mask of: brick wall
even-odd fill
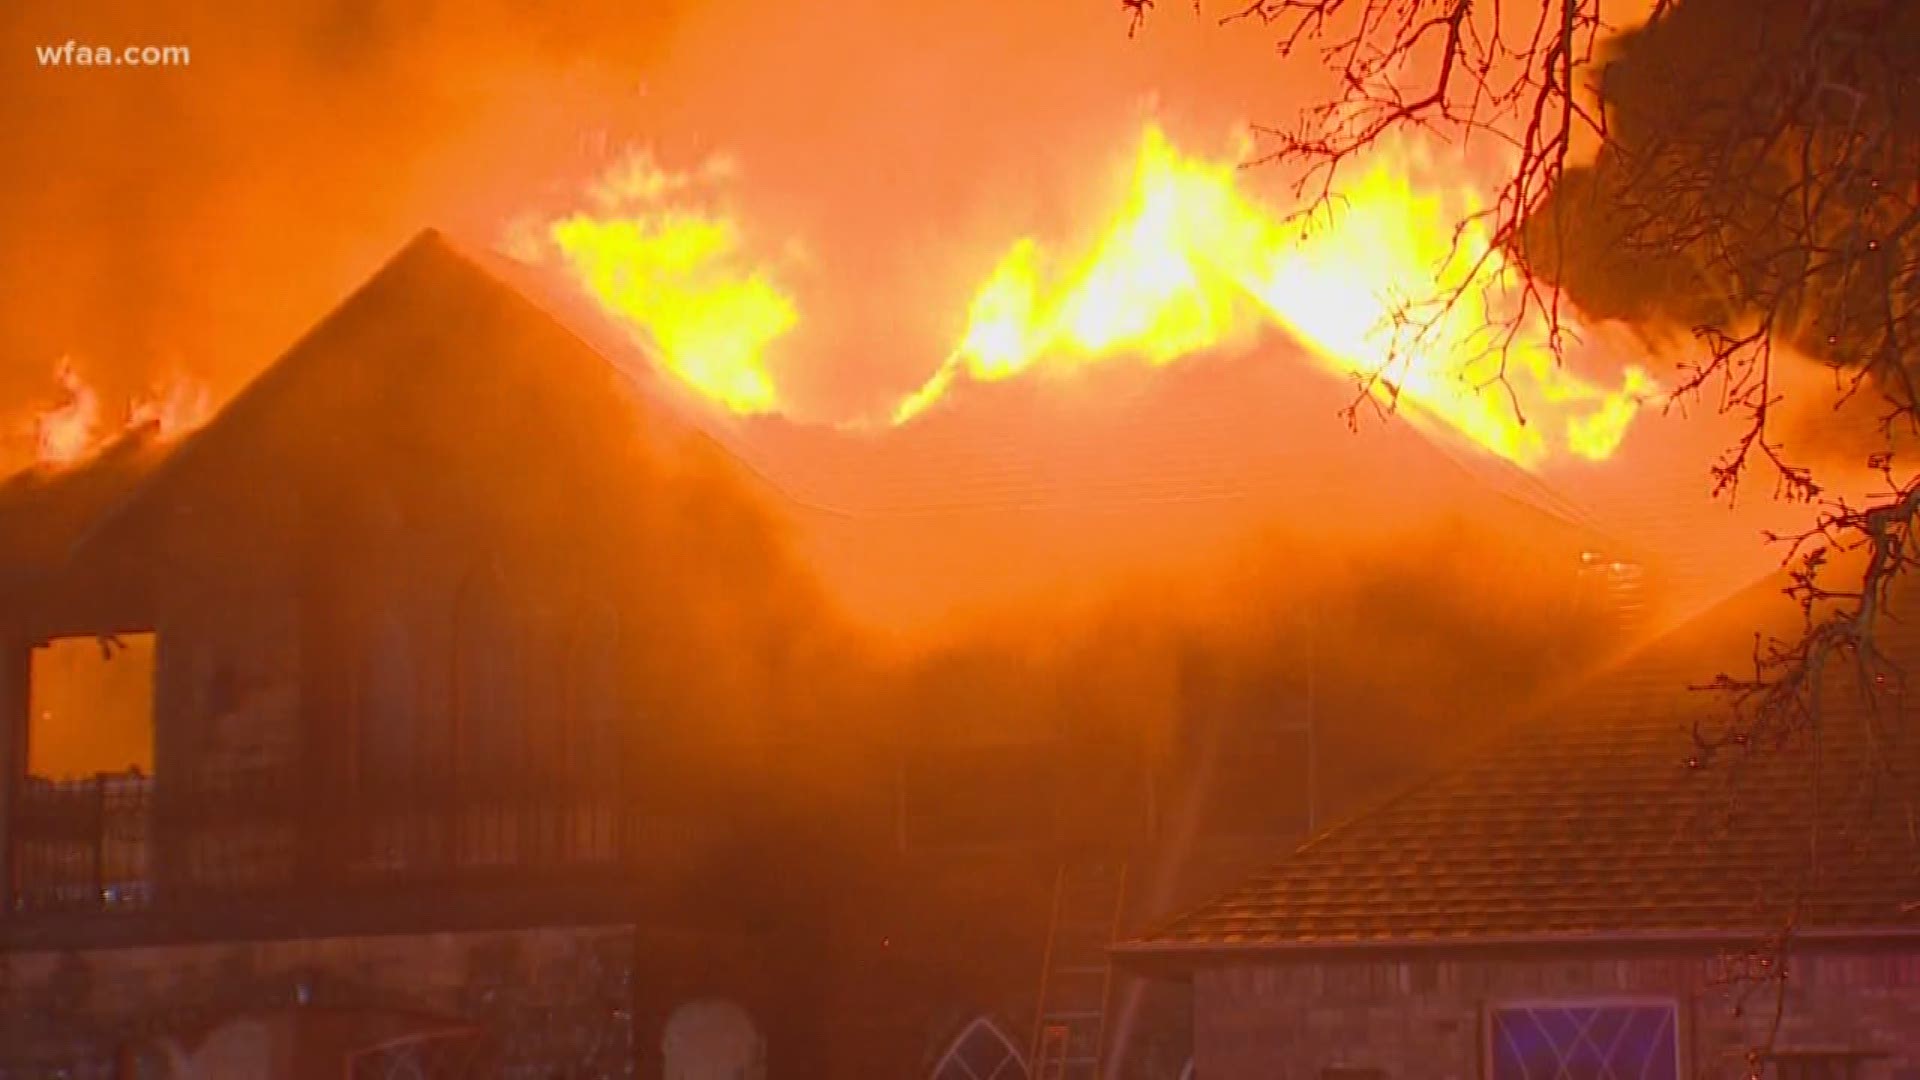
[[[1194,979],[1196,1073],[1205,1080],[1316,1080],[1332,1066],[1377,1067],[1392,1079],[1475,1080],[1482,1076],[1484,1010],[1503,1001],[1624,997],[1672,998],[1678,1002],[1683,1075],[1702,1078],[1743,1077],[1746,1050],[1764,1043],[1778,997],[1771,988],[1754,989],[1740,1006],[1741,988],[1721,955],[1596,957],[1571,958],[1332,960],[1286,964],[1240,964],[1201,969]],[[1870,1050],[1882,1056],[1862,1062],[1859,1080],[1915,1080],[1920,1071],[1920,953],[1802,953],[1792,957],[1776,1048]]]
[[[138,1076],[171,1076],[161,1064],[172,1054],[190,1051],[236,1023],[269,1029],[291,1012],[431,1018],[465,1022],[482,1028],[500,1069],[516,1075],[632,1075],[632,931],[624,928],[566,928],[506,932],[422,934],[27,953],[0,956],[0,1079],[118,1077],[116,1059],[131,1061]]]

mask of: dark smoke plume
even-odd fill
[[[1911,205],[1920,170],[1920,98],[1910,74],[1920,62],[1920,8],[1875,0],[1813,5],[1793,0],[1683,0],[1654,22],[1611,41],[1597,84],[1609,125],[1607,142],[1590,167],[1569,169],[1559,190],[1535,218],[1527,240],[1535,265],[1555,272],[1583,308],[1596,315],[1683,333],[1702,323],[1731,324],[1763,313],[1741,307],[1743,297],[1780,295],[1792,309],[1784,329],[1793,347],[1810,357],[1842,366],[1864,363],[1873,314],[1909,267],[1853,261],[1844,280],[1829,280],[1816,265],[1819,241],[1843,241],[1846,223],[1859,224],[1862,245],[1875,241],[1875,222],[1894,205]],[[1819,173],[1834,154],[1854,156],[1842,167],[1860,170],[1859,181],[1820,190],[1828,205],[1806,211],[1791,201],[1804,168]],[[1850,150],[1831,141],[1845,129],[1886,138],[1878,146]]]

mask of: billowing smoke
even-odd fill
[[[1873,423],[1887,411],[1876,388],[1909,402],[1914,250],[1907,235],[1920,173],[1920,116],[1909,73],[1920,54],[1920,14],[1909,5],[1867,2],[1813,5],[1786,1],[1684,0],[1647,25],[1610,42],[1596,85],[1609,122],[1608,140],[1591,165],[1570,171],[1529,231],[1534,263],[1557,276],[1584,310],[1638,325],[1675,356],[1688,355],[1672,343],[1705,324],[1739,335],[1765,320],[1782,352],[1773,429],[1798,459],[1858,461],[1888,445]],[[1836,417],[1834,404],[1855,389],[1863,391]],[[1874,372],[1862,388],[1853,384],[1861,371]]]
[[[52,364],[63,354],[114,403],[137,394],[154,381],[182,373],[206,381],[221,398],[259,370],[415,230],[471,210],[580,136],[542,123],[544,109],[564,109],[562,76],[587,40],[602,57],[638,64],[661,42],[674,14],[670,5],[580,4],[540,17],[509,6],[309,2],[243,12],[188,3],[12,4],[0,16],[0,129],[7,169],[0,227],[10,239],[0,255],[0,395],[16,420],[20,403],[50,395]],[[184,67],[90,68],[43,66],[35,49],[69,42],[95,46],[186,46],[192,62]],[[622,34],[587,33],[617,18]]]
[[[14,406],[51,396],[54,360],[68,354],[109,401],[127,398],[174,369],[205,379],[222,398],[262,368],[422,224],[442,224],[480,248],[547,191],[574,190],[629,144],[686,166],[721,153],[738,161],[752,228],[801,249],[815,274],[801,393],[831,414],[861,413],[921,383],[950,342],[968,294],[1011,237],[1030,232],[1074,235],[1105,200],[1079,195],[1132,140],[1150,100],[1168,124],[1217,141],[1241,119],[1283,116],[1305,89],[1273,64],[1269,42],[1169,9],[1137,40],[1108,0],[1054,4],[713,2],[572,4],[532,11],[505,1],[458,5],[415,0],[304,0],[238,15],[182,0],[87,5],[28,0],[0,14],[0,134],[10,166],[0,212],[0,400]],[[1300,505],[1290,534],[1270,543],[1223,530],[1200,587],[1126,576],[1100,625],[1180,624],[1258,657],[1279,613],[1309,603],[1326,612],[1374,611],[1324,650],[1380,657],[1371,684],[1441,667],[1471,674],[1498,645],[1464,640],[1486,586],[1432,571],[1444,517],[1395,505],[1379,515]],[[35,46],[187,45],[192,63],[174,68],[61,68],[36,63]],[[1484,566],[1499,567],[1521,542],[1486,528]],[[1197,592],[1254,595],[1228,611],[1196,601]],[[1440,699],[1409,692],[1409,707]],[[1329,560],[1339,547],[1370,553]]]
[[[312,0],[217,16],[186,0],[89,6],[30,0],[0,15],[0,131],[11,168],[0,207],[0,401],[17,404],[50,394],[54,359],[67,353],[111,402],[177,369],[207,380],[221,398],[253,375],[424,223],[448,226],[474,248],[494,244],[511,219],[554,189],[574,190],[631,143],[686,165],[721,153],[738,161],[752,228],[796,243],[816,269],[802,395],[839,414],[891,401],[926,377],[964,313],[966,296],[1012,236],[1031,231],[1072,234],[1106,201],[1075,194],[1131,143],[1151,97],[1166,122],[1219,139],[1238,121],[1290,107],[1265,41],[1170,12],[1137,41],[1107,0],[1051,4],[789,4],[768,0],[667,4],[586,3],[529,11],[517,4]],[[1278,536],[1215,526],[1203,542],[1224,553],[1172,577],[1132,571],[1103,578],[1049,636],[1091,642],[1072,660],[1011,616],[984,615],[944,639],[880,648],[837,624],[830,598],[766,583],[811,575],[737,498],[683,497],[687,525],[659,534],[658,565],[711,564],[670,578],[706,621],[659,642],[661,670],[701,671],[705,712],[794,724],[792,680],[893,700],[889,715],[931,718],[952,707],[911,671],[930,657],[983,651],[1023,686],[1060,685],[1068,698],[1112,701],[1170,723],[1181,703],[1125,680],[1143,671],[1164,687],[1178,656],[1214,650],[1250,672],[1299,632],[1303,607],[1321,612],[1317,648],[1378,698],[1354,714],[1441,736],[1454,694],[1429,692],[1436,678],[1473,699],[1504,649],[1547,640],[1533,624],[1478,641],[1488,593],[1516,584],[1500,571],[1527,542],[1488,526],[1473,541],[1430,507],[1295,506]],[[39,66],[33,49],[66,43],[189,46],[188,67],[83,69]],[[1061,542],[1026,557],[1036,577],[1085,530],[1087,562],[1100,563],[1098,531],[1125,533],[1135,522],[1064,521]],[[1107,662],[1108,641],[1127,641],[1148,660]],[[833,695],[814,692],[815,723],[828,723]],[[1464,552],[1481,552],[1478,576],[1457,574]],[[1015,716],[1011,701],[968,711]],[[967,593],[965,574],[937,588]],[[769,642],[766,655],[726,643]]]

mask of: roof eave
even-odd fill
[[[1118,943],[1109,950],[1119,963],[1143,967],[1197,967],[1259,959],[1300,960],[1350,954],[1504,952],[1550,949],[1629,948],[1644,949],[1698,947],[1758,942],[1778,930],[1762,927],[1730,930],[1683,929],[1679,930],[1566,932],[1523,934],[1464,935],[1453,937],[1399,938],[1306,941],[1282,940],[1232,942],[1139,941]],[[1792,932],[1792,940],[1826,945],[1920,943],[1920,926],[1866,926],[1862,927],[1803,929]]]

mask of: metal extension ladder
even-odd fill
[[[1107,950],[1117,936],[1125,905],[1127,868],[1124,863],[1063,863],[1057,871],[1048,937],[1041,971],[1029,1071],[1031,1080],[1101,1080],[1106,1035],[1106,1018],[1112,986],[1112,969]]]

